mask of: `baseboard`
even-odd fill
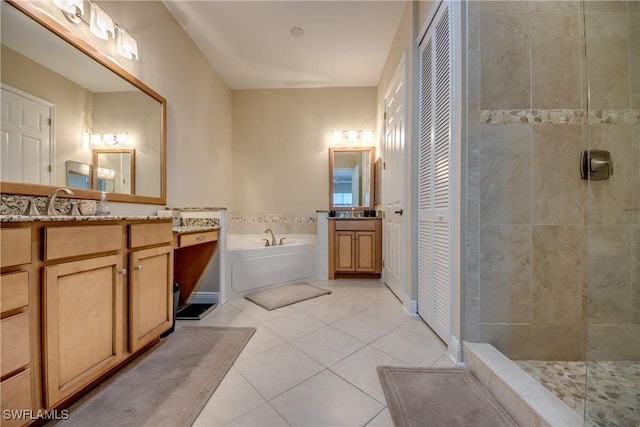
[[[195,304],[206,304],[211,303],[219,305],[220,299],[220,292],[202,291],[196,291],[192,296],[189,302]]]
[[[408,308],[410,316],[417,316],[417,300],[409,300]]]
[[[465,366],[462,360],[462,349],[461,342],[453,335],[451,335],[450,338],[447,351],[448,355],[458,367],[464,368]]]

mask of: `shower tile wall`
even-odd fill
[[[496,2],[469,2],[468,73],[469,112],[467,157],[465,331],[467,341],[489,342],[513,359],[585,360],[587,345],[587,323],[599,325],[590,330],[589,348],[596,356],[617,359],[640,355],[638,344],[617,345],[640,331],[640,231],[638,223],[640,174],[639,126],[640,88],[630,83],[629,72],[640,72],[640,42],[631,47],[630,36],[639,41],[640,29],[634,25],[640,12],[634,3],[616,2],[613,13],[599,2],[587,2],[587,25],[597,27],[588,40],[590,55],[612,55],[601,68],[589,65],[590,78],[597,74],[602,87],[592,87],[592,109],[587,116],[585,47],[582,2],[502,1]],[[588,147],[590,131],[592,147],[611,151],[616,173],[610,180],[592,183],[591,194],[587,182],[580,179],[578,167],[580,152]],[[589,237],[589,214],[593,225]]]

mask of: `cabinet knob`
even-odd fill
[[[123,268],[123,269],[118,270],[118,273],[122,275],[126,275],[127,274],[127,270]]]
[[[205,240],[206,236],[197,236],[196,239],[196,241],[200,241]]]
[[[142,265],[136,265],[138,266],[134,267],[135,270],[140,271],[142,270]]]

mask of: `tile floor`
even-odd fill
[[[195,426],[393,426],[376,372],[377,365],[412,366],[453,366],[443,343],[421,319],[407,315],[400,303],[386,286],[377,280],[310,281],[310,283],[331,289],[333,293],[268,312],[243,298],[230,301],[199,321],[181,321],[176,325],[254,326],[256,332],[196,420]]]

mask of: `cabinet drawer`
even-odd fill
[[[172,224],[169,222],[158,222],[160,223],[136,224],[129,225],[129,247],[134,248],[158,244],[165,243],[169,243],[173,241],[173,237]]]
[[[6,318],[0,321],[0,326],[2,343],[0,367],[0,375],[3,376],[20,368],[30,363],[29,328],[29,313],[22,313],[17,315]]]
[[[49,227],[45,229],[45,251],[44,256],[45,260],[51,260],[69,257],[105,252],[114,251],[122,249],[122,238],[123,228],[119,225],[91,225],[87,226]]]
[[[0,307],[3,313],[15,309],[25,306],[29,304],[29,272],[16,272],[2,275],[0,289]]]
[[[342,231],[375,231],[376,225],[376,220],[335,220],[335,229]]]
[[[219,233],[218,229],[213,231],[211,231],[196,233],[179,235],[178,240],[178,247],[182,247],[205,243],[219,240],[218,239]]]
[[[0,383],[1,407],[3,411],[33,410],[32,399],[31,370],[28,369]],[[7,419],[3,416],[1,422],[1,427],[10,426],[21,426],[30,422],[30,419]],[[27,411],[26,415],[28,418],[29,414]]]
[[[31,262],[31,228],[12,228],[0,230],[0,261],[1,267],[13,266],[16,265],[27,264]]]

